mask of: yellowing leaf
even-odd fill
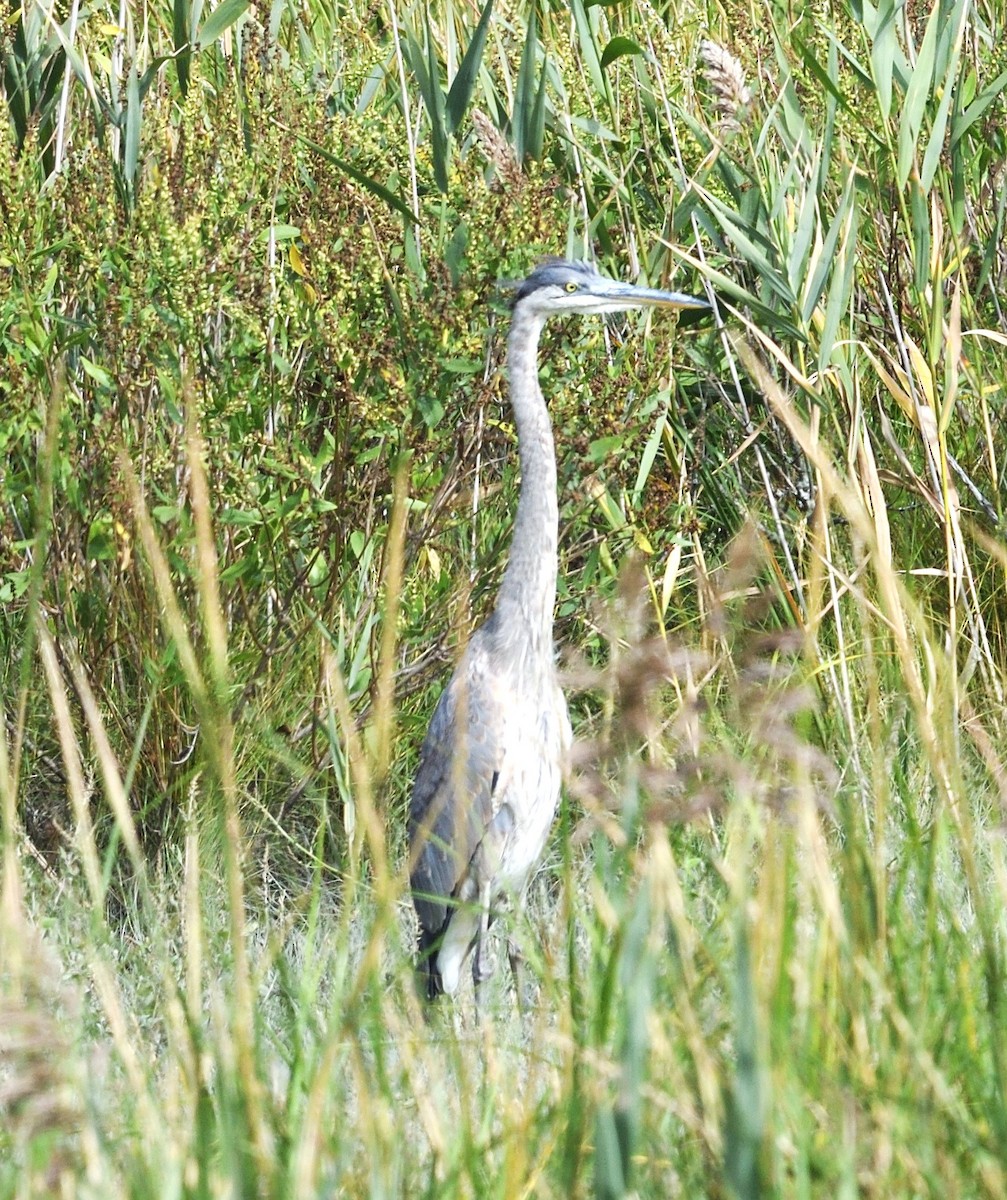
[[[643,532],[634,526],[632,531],[634,544],[641,552],[647,555],[652,555],[654,552],[652,544]]]
[[[991,329],[980,328],[964,331],[963,336],[983,337],[993,341],[1002,346],[1007,347],[1007,336],[995,330]]]
[[[918,346],[910,339],[906,339],[910,358],[916,377],[923,391],[927,403],[932,407],[934,406],[934,387],[933,380],[929,365]]]
[[[439,554],[436,549],[431,546],[425,546],[425,551],[426,563],[431,576],[435,580],[439,579],[441,575],[441,562]]]
[[[288,253],[289,262],[292,270],[301,277],[307,276],[308,272],[301,254],[296,244],[291,244]]]
[[[661,607],[662,617],[666,614],[671,596],[675,589],[677,582],[682,558],[683,548],[681,542],[676,542],[669,555],[662,582],[661,595]]]
[[[869,350],[865,351],[873,364],[876,372],[883,383],[902,411],[915,425],[917,421],[915,407],[907,391],[895,377],[886,369],[878,358]]]

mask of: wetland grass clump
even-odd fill
[[[237,4],[89,10],[55,32],[44,11],[27,3],[13,14],[0,99],[0,442],[0,1197],[432,1196],[1000,1196],[1004,1195],[1005,630],[1000,395],[1004,390],[1004,88],[1001,13],[981,2],[870,12],[848,5],[782,29],[778,9],[581,5],[550,12],[500,2],[491,9],[344,6],[260,13]],[[495,288],[546,256],[592,252],[610,274],[717,297],[717,321],[665,336],[560,326],[543,354],[559,457],[561,556],[557,630],[576,734],[575,767],[523,916],[532,986],[521,1014],[499,970],[486,1021],[476,1022],[469,993],[431,1015],[414,994],[404,815],[419,741],[449,663],[496,593],[517,487]]]

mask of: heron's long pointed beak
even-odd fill
[[[628,306],[639,305],[670,307],[681,309],[706,309],[711,307],[706,300],[681,293],[642,287],[614,281],[601,292],[599,299],[616,303],[623,302]]]

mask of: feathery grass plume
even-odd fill
[[[699,53],[704,66],[704,72],[718,121],[718,132],[724,135],[739,132],[742,123],[747,117],[753,94],[745,82],[744,72],[739,60],[724,47],[711,40],[703,40],[700,45]]]
[[[641,816],[649,824],[681,824],[726,810],[732,796],[743,795],[776,812],[789,813],[802,795],[834,822],[831,800],[838,785],[834,762],[802,734],[802,724],[815,707],[815,696],[805,681],[801,660],[803,640],[799,630],[778,627],[771,616],[774,592],[766,586],[766,564],[754,524],[749,524],[735,540],[724,564],[701,579],[706,608],[703,647],[686,646],[651,628],[650,589],[641,563],[631,559],[621,575],[618,602],[598,624],[609,633],[610,658],[605,670],[573,664],[564,677],[570,691],[588,688],[609,693],[608,717],[595,736],[574,741],[569,791],[583,807],[587,818],[573,833],[578,844],[600,828],[620,846],[625,839],[618,827],[624,792],[619,776],[629,758],[644,803]]]
[[[523,174],[520,163],[513,148],[489,117],[479,109],[474,109],[471,114],[473,127],[480,147],[487,160],[494,169],[496,176],[494,183],[497,187],[513,187],[519,183]]]

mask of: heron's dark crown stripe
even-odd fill
[[[539,289],[551,285],[561,285],[574,277],[583,281],[599,279],[599,273],[593,264],[584,261],[550,258],[540,263],[524,281],[520,283],[516,291],[513,302],[515,306]]]

